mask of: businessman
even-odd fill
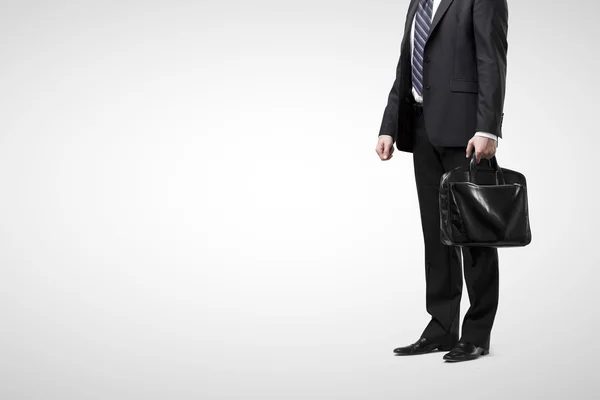
[[[489,353],[491,331],[498,305],[499,279],[497,249],[489,247],[455,247],[441,244],[440,232],[438,189],[442,174],[456,167],[467,165],[474,151],[477,162],[495,157],[498,138],[502,137],[501,130],[505,92],[507,50],[508,8],[506,0],[410,0],[395,80],[388,97],[375,151],[382,160],[391,160],[395,145],[399,151],[412,153],[425,251],[426,307],[431,319],[416,342],[393,350],[396,355],[415,355],[445,350],[444,360],[451,362],[473,360]],[[460,302],[463,285],[463,269],[470,304],[460,328]]]

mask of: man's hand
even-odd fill
[[[388,135],[380,135],[377,144],[376,148],[376,152],[383,161],[391,159],[393,157],[392,153],[394,152],[393,141],[392,136]]]
[[[482,158],[487,159],[491,159],[495,155],[496,151],[496,140],[489,138],[481,136],[473,136],[469,141],[466,150],[466,157],[470,158],[474,149],[475,153],[476,161],[478,164]]]

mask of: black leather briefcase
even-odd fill
[[[440,239],[445,245],[464,246],[507,247],[526,246],[531,242],[531,234],[529,220],[527,188],[525,176],[518,172],[499,167],[495,156],[490,160],[481,160],[478,166],[473,155],[469,165],[456,168],[444,174],[440,183],[439,199],[440,211]]]

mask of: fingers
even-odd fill
[[[466,149],[466,158],[467,158],[471,157],[471,153],[474,148],[474,142],[472,138],[468,143]]]
[[[391,148],[390,146],[385,146],[384,144],[383,150],[380,156],[381,159],[384,160],[388,160],[392,158],[393,157],[392,153]]]
[[[384,146],[384,148],[382,156],[383,156],[382,159],[385,160],[389,159],[390,153],[389,148],[388,146]]]
[[[388,141],[384,140],[379,140],[376,147],[376,152],[380,158],[383,161],[391,159],[393,156],[393,143],[389,143]]]
[[[383,152],[383,144],[382,142],[378,142],[375,150],[379,157],[382,158]]]
[[[482,158],[488,159],[492,158],[495,154],[496,150],[496,142],[492,139],[481,137],[475,136],[467,143],[466,154],[467,158],[471,157],[474,152],[476,163],[479,164]]]
[[[479,153],[478,163],[481,158],[490,159],[495,156],[496,150],[496,144],[494,140],[492,139],[487,139],[486,137],[485,144]]]

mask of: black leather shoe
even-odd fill
[[[443,360],[450,362],[456,362],[472,360],[479,358],[481,355],[485,355],[489,353],[489,349],[482,348],[469,343],[462,342],[458,342],[456,346],[448,353],[444,355]]]
[[[417,355],[430,353],[436,351],[447,351],[453,348],[453,346],[442,346],[441,344],[437,343],[425,338],[421,338],[416,342],[407,346],[394,349],[394,353],[401,356],[406,355]]]

